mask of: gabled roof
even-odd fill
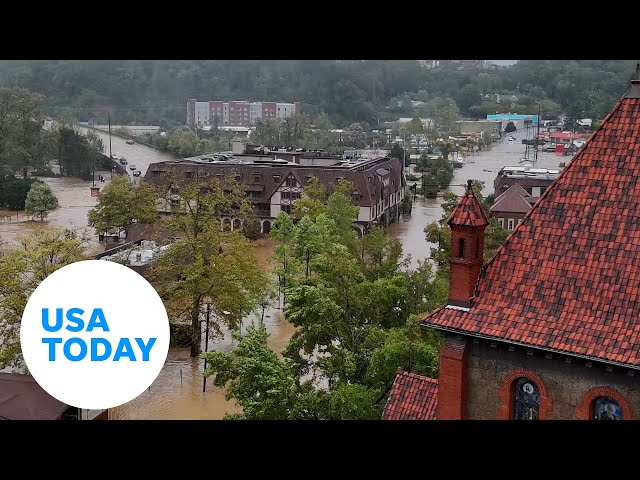
[[[534,202],[530,194],[518,183],[515,183],[496,198],[489,211],[493,212],[527,213],[531,208]]]
[[[267,201],[282,186],[289,175],[293,175],[301,186],[305,186],[309,177],[315,176],[327,189],[328,194],[332,194],[337,178],[341,177],[353,183],[354,189],[358,190],[362,196],[351,200],[356,206],[370,206],[374,205],[382,200],[384,184],[377,177],[376,170],[383,169],[390,174],[389,178],[393,184],[394,190],[399,190],[406,185],[401,161],[395,158],[383,157],[352,168],[308,167],[297,165],[263,165],[242,163],[238,164],[211,164],[182,161],[171,161],[152,163],[145,174],[145,181],[155,185],[164,184],[165,180],[158,174],[169,169],[175,169],[179,172],[198,172],[204,174],[218,174],[225,176],[235,172],[243,175],[244,190],[260,192],[259,196],[253,197],[259,201]],[[249,186],[253,183],[253,175],[258,173],[263,175],[262,183],[263,189],[259,191]],[[273,181],[273,176],[281,176],[277,181]]]
[[[35,380],[33,376],[9,373],[0,373],[0,418],[12,420],[57,420],[67,410],[68,406],[49,395]]]
[[[545,192],[484,268],[477,285],[477,293],[468,312],[442,307],[424,319],[423,324],[440,329],[509,342],[640,369],[640,196],[640,106],[640,88],[635,84],[617,104],[556,180]]]
[[[483,209],[475,195],[472,188],[472,181],[469,179],[465,193],[447,221],[448,225],[469,226],[477,226],[488,225],[489,222]]]
[[[385,406],[382,418],[384,420],[434,420],[436,417],[438,380],[404,371],[398,367],[398,372],[394,381],[389,397]]]

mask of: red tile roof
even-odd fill
[[[477,226],[488,225],[489,222],[483,209],[472,190],[471,186],[471,182],[469,180],[466,191],[459,203],[452,213],[447,222],[449,225],[470,226]]]
[[[382,416],[382,420],[434,420],[436,417],[438,380],[404,371],[399,368]]]
[[[485,267],[477,286],[477,293],[468,312],[442,307],[423,319],[423,324],[446,330],[508,341],[627,366],[640,367],[640,198],[637,193],[640,189],[640,79],[627,95],[619,102],[556,180],[545,192]]]

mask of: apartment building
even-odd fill
[[[353,204],[359,207],[359,214],[354,226],[360,235],[366,234],[374,225],[386,225],[395,222],[398,218],[406,184],[401,161],[386,157],[381,157],[355,163],[346,161],[343,165],[323,166],[304,166],[282,160],[226,161],[214,161],[198,158],[159,162],[150,165],[144,179],[159,187],[166,182],[165,172],[172,171],[188,180],[203,175],[222,179],[232,175],[241,183],[254,206],[255,213],[260,223],[260,233],[269,233],[275,217],[282,211],[290,213],[296,200],[302,197],[304,187],[314,176],[322,183],[330,194],[340,178],[352,182],[353,186],[350,196]],[[168,201],[159,201],[159,211],[164,214],[172,213],[181,202],[178,193]],[[222,220],[226,228],[234,229],[242,227],[241,219],[223,215]]]
[[[191,98],[187,103],[187,124],[193,126],[206,126],[213,125],[217,117],[217,124],[221,126],[239,126],[246,127],[254,124],[261,120],[266,120],[290,117],[301,112],[301,102],[290,103],[268,102],[228,101],[199,101]]]

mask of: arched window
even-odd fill
[[[540,398],[538,386],[531,380],[527,378],[519,378],[515,383],[514,408],[513,420],[537,420],[539,417],[539,404]]]
[[[593,420],[623,420],[622,410],[619,404],[612,398],[605,396],[600,396],[595,399],[593,405]]]

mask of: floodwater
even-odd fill
[[[42,178],[51,187],[59,202],[59,208],[48,214],[44,221],[32,220],[23,212],[0,210],[0,238],[6,248],[14,245],[20,236],[28,235],[41,226],[86,229],[91,239],[86,244],[87,255],[97,253],[105,249],[97,242],[97,236],[93,235],[93,230],[87,226],[87,213],[97,204],[97,198],[91,197],[90,192],[93,182],[67,177]],[[110,180],[110,172],[96,172],[96,180],[101,174],[105,179],[105,183],[96,182],[96,186],[102,189]],[[11,222],[4,221],[5,216],[11,217]]]
[[[214,387],[209,381],[203,393],[203,360],[189,358],[189,349],[171,348],[163,370],[149,389],[134,400],[112,410],[111,419],[220,419],[228,412],[237,412],[238,408],[233,401],[225,401],[225,389]],[[457,194],[463,194],[467,179],[481,180],[485,182],[484,195],[493,194],[493,181],[499,169],[505,165],[517,165],[523,156],[525,149],[520,140],[524,132],[517,132],[515,141],[510,143],[506,140],[493,145],[491,150],[468,157],[463,167],[455,170],[450,190]],[[431,245],[425,241],[424,226],[442,217],[442,197],[434,199],[418,199],[413,206],[412,214],[389,226],[387,232],[402,242],[405,254],[410,254],[412,258],[411,266],[415,267],[418,261],[429,257]],[[91,182],[68,178],[50,178],[45,180],[52,188],[59,200],[61,208],[51,213],[43,225],[81,228],[86,226],[87,212],[96,204],[96,199],[90,195]],[[279,353],[285,348],[294,331],[293,326],[287,322],[278,308],[270,308],[265,313],[264,323],[271,334],[267,343]],[[29,221],[20,212],[16,222],[16,212],[0,212],[0,221],[4,215],[12,215],[12,223],[0,223],[0,238],[10,245],[18,236],[32,232],[41,222]],[[567,162],[569,157],[540,152],[536,166],[542,168],[558,168],[560,162]],[[268,269],[273,246],[267,238],[257,241],[257,249],[261,264]],[[226,331],[225,338],[209,340],[209,349],[228,351],[234,348],[234,342]],[[88,254],[103,250],[94,235],[87,246]],[[135,156],[135,146],[130,146],[129,155],[142,163],[144,155]],[[245,320],[244,325],[258,317],[254,316]],[[101,188],[106,184],[97,183]],[[203,352],[205,347],[203,334]]]
[[[505,165],[519,165],[520,159],[524,157],[525,147],[520,141],[525,138],[525,131],[512,133],[516,140],[510,143],[505,137],[501,142],[493,144],[491,149],[466,157],[464,167],[454,169],[454,177],[448,189],[458,195],[463,195],[468,179],[479,180],[485,183],[482,193],[486,196],[494,193],[494,180],[499,170]],[[418,260],[423,260],[430,257],[430,248],[438,246],[426,242],[424,228],[428,224],[441,219],[443,213],[442,206],[442,191],[436,199],[417,199],[413,206],[411,215],[400,219],[397,223],[391,224],[387,229],[388,234],[400,240],[403,245],[404,253],[411,255],[411,268],[416,268]],[[536,168],[559,168],[559,163],[568,162],[571,157],[558,155],[554,153],[538,152]],[[533,160],[533,153],[531,149],[528,158]]]

